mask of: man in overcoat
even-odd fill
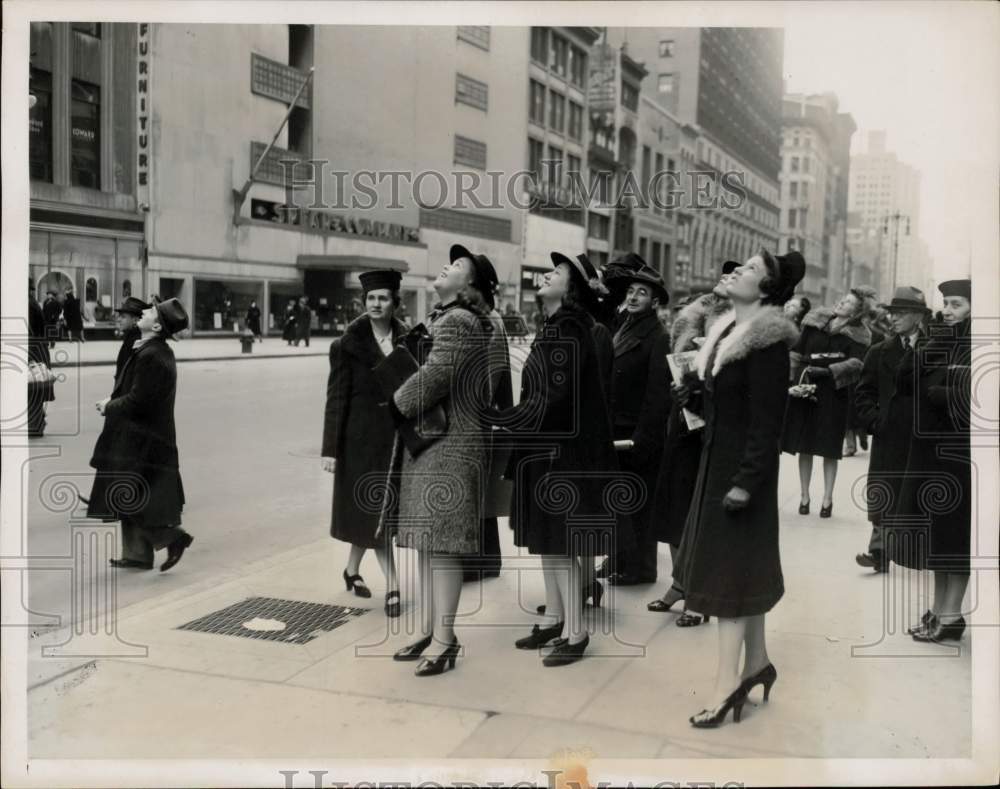
[[[141,338],[141,332],[137,325],[142,315],[143,311],[149,309],[152,305],[144,302],[137,298],[128,296],[117,309],[119,327],[122,333],[122,341],[116,361],[115,376],[116,382],[120,376],[125,364],[130,356],[135,342]]]
[[[63,308],[53,291],[48,291],[42,307],[44,322],[44,330],[49,343],[50,348],[55,347],[55,341],[59,336],[60,331],[59,326]]]
[[[180,526],[184,495],[180,474],[174,417],[176,386],[176,362],[166,341],[189,326],[189,318],[178,299],[169,299],[144,310],[137,324],[141,335],[116,382],[111,396],[95,404],[105,423],[89,464],[97,470],[88,505],[88,517],[121,521],[123,546],[122,558],[109,560],[113,567],[152,570],[155,549],[167,548],[168,555],[160,570],[168,570],[178,562],[194,538]]]
[[[65,299],[63,307],[63,313],[69,338],[74,341],[84,342],[82,309],[80,300],[76,297],[72,288],[68,288],[65,295]]]
[[[856,555],[857,563],[878,573],[887,571],[888,561],[885,551],[885,536],[881,521],[887,507],[898,499],[914,429],[914,395],[912,390],[897,388],[897,370],[906,355],[912,356],[924,322],[930,313],[923,293],[915,287],[902,286],[897,288],[890,303],[883,306],[890,315],[892,336],[872,346],[866,354],[860,379],[856,387],[854,403],[859,424],[874,436],[867,479],[868,517],[873,526],[867,552]]]
[[[296,318],[296,323],[295,346],[297,347],[300,341],[304,341],[306,347],[309,347],[311,332],[312,311],[308,305],[308,299],[305,295],[299,298],[298,312]]]

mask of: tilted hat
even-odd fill
[[[796,250],[792,250],[784,255],[773,255],[774,269],[771,273],[775,280],[774,287],[774,292],[786,300],[791,297],[796,287],[804,277],[806,269],[806,263],[801,253]]]
[[[141,316],[142,312],[150,308],[152,304],[146,303],[135,297],[130,296],[125,298],[115,311],[120,313]]]
[[[553,251],[549,254],[554,267],[563,264],[567,264],[571,273],[581,287],[581,291],[588,302],[588,309],[596,308],[600,296],[608,294],[608,290],[602,282],[596,269],[585,254],[578,255],[576,259],[572,259],[557,251]]]
[[[887,304],[881,304],[880,306],[889,311],[906,311],[931,312],[926,304],[924,293],[920,290],[911,286],[899,286],[895,289],[892,300]]]
[[[499,280],[494,266],[486,255],[474,255],[464,246],[460,244],[453,244],[449,251],[449,258],[451,262],[467,257],[472,263],[475,287],[480,291],[491,309],[495,309],[495,294],[498,290]]]
[[[359,278],[363,292],[367,293],[373,290],[386,289],[397,292],[400,288],[402,276],[399,271],[391,270],[373,270],[360,273]]]
[[[667,305],[669,302],[669,294],[662,278],[658,272],[648,265],[643,265],[641,268],[629,274],[620,276],[616,281],[624,282],[625,286],[634,282],[649,286],[660,300],[661,305]]]
[[[971,302],[971,279],[959,279],[942,282],[938,287],[943,297],[957,296],[962,297]]]
[[[163,330],[169,337],[187,329],[189,325],[189,318],[180,301],[174,297],[167,300],[159,302],[154,305],[157,312],[160,324]]]

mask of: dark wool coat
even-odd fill
[[[848,401],[847,428],[854,431],[868,433],[866,422],[857,411],[857,388],[858,384],[854,384],[849,388]],[[870,326],[871,338],[869,350],[882,343],[888,338]],[[867,352],[863,358],[867,358]]]
[[[284,315],[284,323],[282,329],[282,338],[287,342],[293,341],[296,336],[296,326],[299,309],[297,304],[286,308]]]
[[[372,370],[384,357],[375,338],[369,317],[364,315],[351,322],[343,336],[332,341],[329,352],[330,370],[328,380],[321,455],[336,459],[330,534],[336,539],[367,548],[382,547],[386,541],[375,539],[381,502],[377,495],[383,488],[391,457],[395,426],[385,398]],[[394,319],[392,325],[393,345],[406,331],[406,326]]]
[[[311,335],[311,321],[313,313],[311,309],[307,306],[300,306],[296,315],[296,322],[294,339],[299,340],[308,340]]]
[[[52,367],[48,342],[45,338],[45,320],[41,306],[34,297],[29,297],[29,325],[28,358],[29,363],[43,364],[47,367]],[[41,404],[55,399],[53,382],[42,384],[28,384],[28,395],[29,409],[34,413],[40,413]]]
[[[119,379],[122,371],[132,352],[134,342],[141,338],[141,332],[135,325],[123,333],[122,343],[119,350],[116,361],[115,374],[115,382]]]
[[[390,480],[383,504],[379,530],[395,530],[399,546],[432,550],[436,553],[469,554],[480,553],[480,534],[490,463],[491,442],[483,421],[494,398],[489,371],[491,323],[484,312],[475,312],[465,302],[451,305],[434,317],[429,328],[432,344],[425,362],[394,394],[394,404],[405,418],[411,418],[440,403],[447,419],[447,433],[414,459],[404,448],[398,434],[393,445]]]
[[[180,475],[174,416],[176,385],[176,366],[173,352],[162,337],[153,337],[135,350],[123,368],[106,407],[104,427],[97,441],[90,464],[97,471],[88,506],[88,517],[115,520],[126,517],[138,527],[158,527],[180,524],[184,493]]]
[[[702,430],[689,431],[680,406],[674,404],[671,398],[670,408],[664,428],[663,450],[657,476],[651,522],[657,531],[659,541],[678,546],[681,539],[697,477],[702,441]],[[695,340],[706,336],[715,322],[732,309],[730,300],[710,293],[702,296],[685,307],[678,313],[671,327],[672,353],[696,350]],[[672,376],[667,366],[667,391],[669,395]]]
[[[53,339],[57,337],[57,332],[56,328],[62,315],[63,309],[56,298],[47,297],[42,306],[46,335],[49,339]]]
[[[915,394],[915,433],[910,445],[898,506],[882,523],[887,527],[888,552],[893,561],[906,567],[957,573],[970,573],[971,513],[970,406],[971,400],[971,356],[970,321],[966,320],[955,326],[930,326],[927,339],[919,343],[911,366],[901,365],[900,376],[909,375]]]
[[[261,310],[257,307],[251,307],[247,309],[246,320],[246,324],[249,331],[256,335],[261,334]]]
[[[66,324],[67,330],[77,332],[83,329],[83,320],[80,300],[73,295],[67,295],[63,307],[63,314]]]
[[[851,385],[859,379],[863,365],[862,359],[870,344],[871,333],[864,325],[848,323],[833,331],[832,324],[835,316],[831,308],[812,309],[803,319],[801,336],[791,355],[791,384],[797,384],[804,369],[809,366],[829,368],[831,377],[807,381],[817,385],[816,402],[801,398],[789,397],[782,446],[782,450],[792,454],[818,455],[825,458],[840,459],[842,455]],[[834,358],[823,358],[824,354],[834,354]]]
[[[855,388],[855,407],[859,428],[873,435],[873,439],[866,484],[866,495],[869,521],[879,523],[887,508],[897,502],[913,430],[913,405],[912,376],[905,376],[897,387],[897,370],[905,355],[901,337],[893,336],[871,347],[865,357],[861,377]]]
[[[614,364],[614,351],[612,334],[609,328],[596,320],[589,313],[585,318],[589,320],[594,341],[600,380],[606,395],[611,389]]]
[[[797,341],[798,331],[779,307],[765,307],[747,322],[736,327],[729,318],[716,322],[698,355],[698,371],[703,380],[702,410],[706,422],[697,481],[673,576],[686,591],[686,605],[699,612],[726,618],[760,615],[770,610],[783,595],[784,587],[779,552],[778,481],[782,419],[787,396],[790,347]],[[729,513],[722,504],[726,493],[736,485],[751,494],[747,508]]]
[[[534,340],[522,373],[521,397],[518,405],[501,413],[496,422],[514,433],[514,447],[506,476],[514,482],[511,518],[515,544],[534,554],[561,555],[601,555],[615,552],[616,515],[637,508],[639,485],[623,479],[619,473],[591,325],[583,311],[561,308],[548,318]]]

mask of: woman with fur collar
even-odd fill
[[[805,272],[805,263],[798,251],[775,257],[763,249],[736,269],[726,289],[734,310],[714,324],[695,360],[701,391],[692,395],[686,383],[675,387],[679,404],[701,412],[705,422],[699,470],[675,571],[690,607],[719,619],[719,659],[714,691],[706,708],[689,719],[695,728],[717,727],[732,708],[737,722],[750,689],[763,684],[766,699],[777,675],[768,658],[765,641],[765,615],[784,594],[778,539],[778,481],[782,422],[787,392],[789,349],[798,340],[798,331],[781,310]],[[740,671],[740,654],[745,646],[745,663]]]
[[[322,466],[327,473],[336,473],[331,522],[331,536],[352,545],[343,576],[348,591],[367,599],[372,595],[359,572],[361,561],[367,549],[373,549],[386,579],[385,613],[396,618],[400,613],[400,596],[392,545],[385,537],[377,538],[378,513],[365,506],[356,494],[359,485],[388,469],[395,435],[395,425],[372,369],[393,350],[398,340],[406,333],[406,328],[394,315],[400,304],[399,289],[402,275],[397,271],[378,270],[361,273],[359,278],[363,289],[366,313],[349,324],[343,336],[331,342],[329,355],[330,363],[323,433]]]
[[[834,308],[814,307],[803,319],[801,336],[791,355],[791,379],[793,384],[810,383],[816,386],[814,397],[795,396],[789,401],[782,445],[783,452],[798,454],[801,491],[799,514],[808,514],[810,505],[810,484],[814,455],[824,458],[824,493],[819,517],[830,518],[832,513],[832,499],[838,464],[842,456],[852,385],[859,381],[863,366],[863,357],[871,343],[871,331],[861,322],[869,307],[864,293],[853,290],[843,296]]]

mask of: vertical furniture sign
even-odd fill
[[[151,26],[147,23],[139,23],[137,27],[138,37],[136,109],[137,113],[137,164],[136,168],[137,180],[136,202],[140,207],[144,204],[148,206],[150,201],[151,146],[152,118],[150,103]]]

